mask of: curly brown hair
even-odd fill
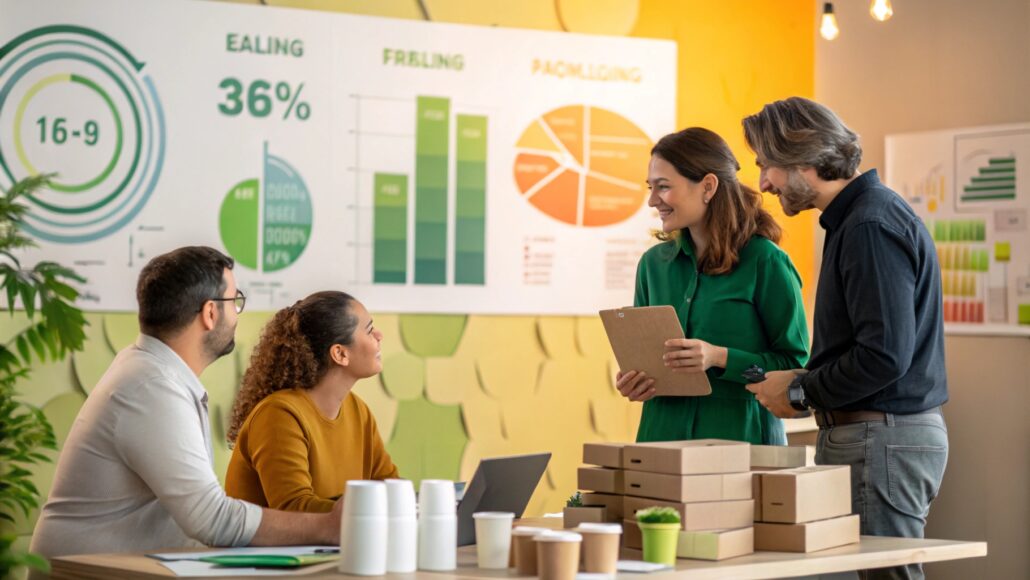
[[[251,356],[250,363],[243,376],[241,390],[236,394],[227,440],[233,445],[244,422],[256,405],[273,392],[291,388],[312,389],[329,369],[329,348],[335,344],[350,345],[358,320],[350,309],[354,298],[344,292],[325,291],[313,294],[287,308],[280,310],[264,328]]]
[[[670,163],[680,175],[697,184],[709,173],[718,177],[718,185],[704,218],[705,226],[711,237],[709,246],[699,264],[699,270],[708,275],[724,274],[732,270],[739,262],[740,251],[755,234],[777,243],[781,240],[782,230],[769,213],[762,209],[762,194],[739,182],[736,174],[741,168],[728,144],[717,134],[702,127],[692,127],[663,137],[654,147],[651,153]],[[664,241],[689,233],[682,231],[669,234],[658,232],[655,236]]]

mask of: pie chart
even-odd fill
[[[641,129],[621,115],[604,109],[585,105],[572,105],[555,109],[534,120],[523,132],[516,146],[517,153],[514,165],[514,178],[520,192],[526,200],[541,212],[557,220],[574,226],[601,227],[623,222],[638,212],[648,196],[644,183],[653,142]]]

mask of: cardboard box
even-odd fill
[[[584,506],[602,506],[607,508],[606,521],[613,522],[617,522],[623,519],[623,510],[624,496],[611,494],[599,493],[584,493],[582,496],[582,502]]]
[[[585,443],[583,447],[583,464],[615,468],[622,468],[623,456],[623,448],[628,444],[624,443]]]
[[[785,469],[809,466],[815,466],[815,446],[752,445],[750,449],[751,455],[750,463],[752,470],[759,469]]]
[[[787,470],[763,473],[761,487],[761,521],[775,523],[800,523],[837,517],[851,513],[851,489],[850,466],[827,466],[805,467]]]
[[[634,548],[630,548],[625,546],[621,546],[619,558],[622,560],[626,560],[643,561],[643,554],[642,549]]]
[[[563,510],[563,524],[564,528],[575,528],[581,523],[603,523],[608,521],[607,508],[602,506],[596,507],[565,507]]]
[[[752,482],[752,497],[755,502],[754,517],[754,521],[758,522],[762,521],[762,474],[777,470],[765,468],[767,469],[755,469],[751,472]]]
[[[622,524],[623,528],[622,546],[626,548],[637,549],[642,549],[642,532],[637,524],[636,520],[623,520]]]
[[[619,494],[624,494],[624,471],[620,469],[615,469],[599,467],[580,467],[578,470],[578,489],[604,493]]]
[[[687,441],[661,442],[628,445],[623,448],[623,468],[629,470],[682,475],[747,472],[750,468],[750,444],[743,442],[709,439]]]
[[[681,531],[678,539],[677,554],[678,558],[685,558],[709,560],[721,560],[754,553],[754,528],[749,526],[744,528],[722,530],[700,531]]]
[[[697,475],[684,476],[626,470],[624,473],[625,493],[633,496],[653,498],[686,503],[738,499],[752,499],[751,474],[746,472],[740,473]]]
[[[748,527],[753,524],[753,499],[687,503],[626,496],[623,508],[624,518],[629,519],[635,518],[636,511],[646,508],[655,506],[664,507],[670,507],[680,512],[682,523],[682,529],[690,531]]]
[[[810,552],[832,548],[859,542],[860,538],[860,520],[858,515],[840,517],[798,524],[756,523],[754,527],[754,542],[756,550],[794,552]]]

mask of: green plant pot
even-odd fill
[[[639,523],[638,525],[642,533],[643,553],[643,561],[674,566],[676,562],[676,556],[678,540],[681,524],[677,523]]]

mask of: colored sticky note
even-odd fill
[[[399,401],[404,400],[410,400],[422,397],[425,380],[425,361],[421,358],[404,351],[382,356],[383,369],[381,375],[383,385],[387,393],[393,398]]]
[[[1018,307],[1018,324],[1026,324],[1030,325],[1030,304],[1019,304]]]
[[[409,352],[422,357],[443,357],[453,355],[462,337],[468,317],[461,315],[416,315],[412,314],[400,316],[400,329],[404,344]]]
[[[999,262],[1008,262],[1011,258],[1011,246],[1010,242],[996,242],[994,246],[995,260]]]

